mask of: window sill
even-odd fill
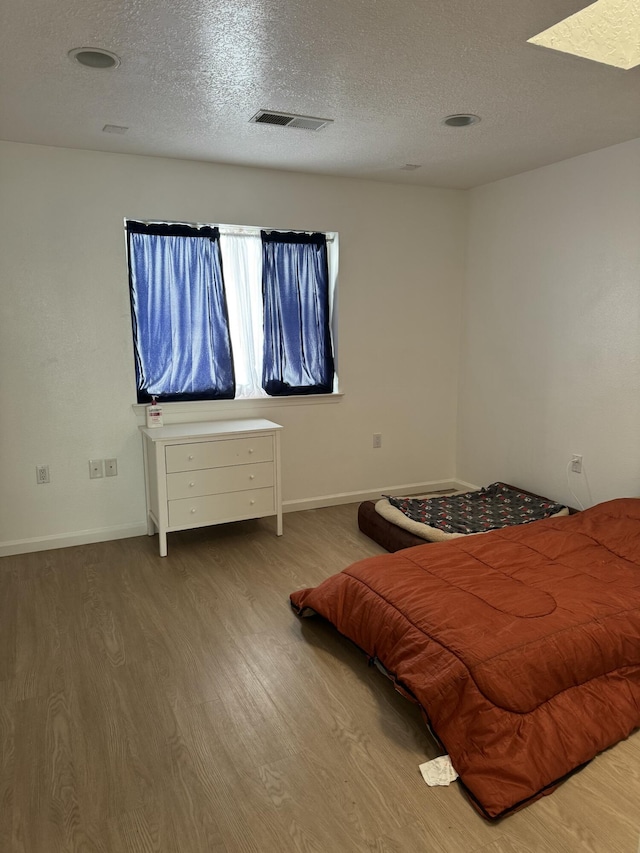
[[[185,414],[199,417],[204,414],[218,415],[232,413],[236,416],[245,411],[286,407],[331,404],[338,403],[344,396],[343,392],[302,396],[258,398],[211,401],[199,401],[160,403],[165,418],[172,422],[174,414],[178,416],[180,421]],[[132,408],[138,420],[142,423],[146,416],[145,411],[148,404],[137,404],[132,404]]]

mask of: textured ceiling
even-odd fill
[[[625,71],[529,44],[526,40],[588,5],[580,0],[402,0],[384,3],[379,0],[190,0],[6,0],[0,19],[0,138],[33,143],[241,164],[436,186],[466,188],[640,136],[640,68]],[[334,119],[333,123],[319,132],[293,130],[248,123],[260,108]],[[112,71],[88,69],[71,62],[66,52],[79,46],[103,47],[121,56],[121,67]],[[444,127],[442,117],[457,112],[477,113],[483,121],[466,129]],[[125,134],[103,133],[105,124],[129,127]],[[405,163],[422,164],[420,170],[398,171]]]
[[[598,1],[529,40],[532,44],[536,44],[608,64],[619,68],[630,69],[640,64],[640,0],[596,0]]]

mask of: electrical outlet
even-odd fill
[[[571,466],[571,471],[578,474],[582,473],[582,455],[574,454],[571,459],[570,468]]]
[[[380,433],[374,433],[373,436],[373,449],[377,449],[382,447],[382,434]]]
[[[112,477],[117,476],[118,471],[117,468],[117,458],[104,459],[105,473],[105,477]]]
[[[90,479],[102,478],[104,476],[103,459],[95,459],[93,460],[89,460],[89,475]]]
[[[38,484],[46,484],[50,483],[49,465],[36,465],[36,478]]]

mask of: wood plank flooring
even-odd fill
[[[290,591],[317,583],[357,559],[381,551],[357,530],[355,504],[286,515],[284,537],[276,538],[271,519],[169,535],[169,557],[157,557],[157,539],[146,537],[0,559],[0,853],[7,853],[307,853],[547,853],[573,850],[594,853],[640,853],[640,732],[606,752],[549,797],[494,825],[476,815],[457,786],[430,790],[419,777],[418,764],[438,754],[416,708],[403,699],[357,649],[320,620],[295,618],[287,603]]]

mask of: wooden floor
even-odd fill
[[[545,853],[552,851],[637,853],[640,828],[640,732],[604,754],[546,798],[494,825],[476,815],[457,785],[430,790],[419,777],[418,764],[438,754],[415,707],[402,699],[357,649],[318,619],[298,620],[288,607],[289,592],[313,584],[357,559],[380,551],[356,529],[356,505],[286,515],[284,537],[277,539],[271,519],[169,535],[169,557],[157,557],[157,539],[146,537],[0,559],[0,852],[53,853],[60,851],[175,851],[179,853],[258,853],[375,851],[382,853]]]

